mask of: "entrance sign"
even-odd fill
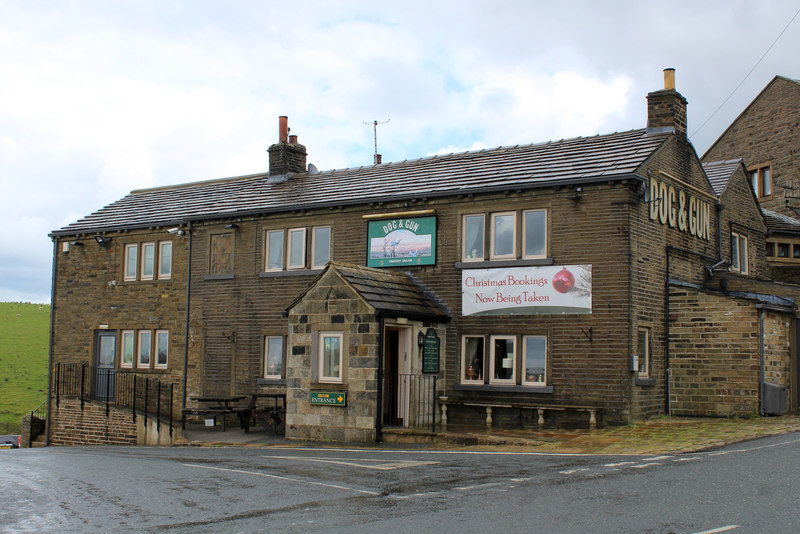
[[[422,362],[422,373],[439,373],[439,368],[440,344],[440,340],[433,328],[428,328],[424,340]]]
[[[310,391],[310,405],[317,405],[340,406],[346,406],[346,401],[347,393],[334,391],[332,392]]]
[[[426,265],[435,265],[436,235],[436,216],[415,218],[399,218],[368,222],[368,267],[380,267]]]
[[[564,313],[575,314],[590,314],[592,309],[592,265],[569,265],[565,266],[552,266],[462,270],[462,315],[519,315]]]

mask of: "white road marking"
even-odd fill
[[[645,468],[662,465],[661,463],[653,462],[654,463],[649,463],[634,465],[630,466],[631,468],[640,469]]]
[[[661,456],[657,456],[645,459],[643,460],[646,461],[656,461],[668,459],[672,458],[673,457],[668,455],[665,455]]]
[[[486,483],[484,484],[479,484],[467,486],[455,487],[454,489],[456,490],[465,491],[487,487],[499,486],[501,484],[499,483]]]
[[[394,498],[400,500],[404,500],[412,498],[421,497],[427,497],[441,494],[441,491],[433,491],[429,492],[424,492],[412,494],[400,495],[389,495],[389,497]]]
[[[382,493],[338,485],[314,481],[296,479],[288,477],[260,472],[235,469],[200,465],[183,463],[184,466],[204,469],[238,473],[277,479],[296,483],[321,486],[348,491],[352,491],[369,495],[378,496]]]
[[[576,473],[580,472],[584,472],[589,470],[589,468],[577,468],[575,469],[574,469],[559,471],[560,474],[567,474],[567,475]]]
[[[735,525],[727,525],[729,526],[720,527],[715,529],[703,531],[694,534],[716,534],[733,530],[737,529],[742,527]]]
[[[620,462],[605,464],[604,467],[616,467],[635,464],[634,463],[636,462],[628,461],[622,461],[624,462]]]
[[[697,456],[691,456],[693,457],[688,457],[678,458],[671,460],[674,462],[683,462],[696,461],[701,460],[701,457]]]
[[[350,460],[320,457],[287,456],[279,455],[262,455],[263,458],[296,460],[303,461],[326,463],[358,467],[366,469],[383,470],[389,470],[427,465],[439,464],[440,462],[433,461],[398,460],[393,462],[383,462],[378,464],[370,465],[369,462],[382,462],[380,460],[365,458],[354,458]]]

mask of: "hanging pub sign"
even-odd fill
[[[566,265],[491,269],[471,269],[462,271],[462,315],[519,315],[567,313],[572,314],[590,314],[592,310],[592,265]]]
[[[435,265],[436,235],[436,216],[429,217],[409,218],[402,217],[368,222],[368,267],[380,267],[426,265]]]
[[[439,373],[440,340],[433,328],[428,328],[425,335],[422,347],[423,352],[422,363],[422,373]]]

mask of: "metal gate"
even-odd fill
[[[383,426],[394,426],[418,428],[430,428],[434,433],[436,429],[436,413],[437,409],[436,392],[437,375],[409,374],[384,374],[382,382],[383,391],[381,409]]]

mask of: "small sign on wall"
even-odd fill
[[[346,406],[347,392],[335,392],[310,391],[310,404],[313,405],[342,406]]]
[[[422,373],[439,373],[439,368],[440,344],[440,340],[433,328],[428,328],[424,339],[422,363]]]

